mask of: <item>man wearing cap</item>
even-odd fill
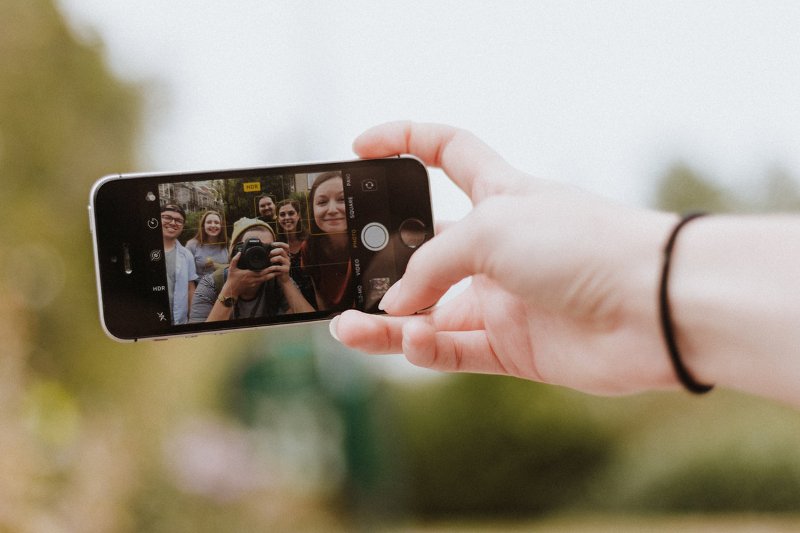
[[[198,277],[196,273],[194,256],[177,240],[183,230],[186,218],[184,210],[179,206],[172,204],[168,204],[161,208],[161,220],[164,254],[164,259],[166,270],[169,301],[173,324],[183,324],[187,323],[193,295]]]
[[[228,267],[202,277],[195,293],[190,314],[190,322],[198,322],[261,317],[303,312],[311,312],[315,310],[304,297],[289,275],[290,262],[287,243],[275,242],[275,234],[270,225],[258,219],[243,218],[234,223],[230,248],[231,263]],[[258,239],[262,245],[272,245],[269,255],[270,266],[259,270],[242,269],[238,267],[242,253],[235,251],[236,244],[245,243],[253,239]]]

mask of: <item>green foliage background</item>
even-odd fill
[[[10,224],[0,244],[0,531],[154,531],[351,530],[395,520],[479,517],[526,517],[558,512],[713,512],[796,511],[800,506],[800,416],[794,411],[763,401],[720,390],[701,400],[677,392],[606,400],[514,379],[461,375],[399,383],[387,380],[364,359],[328,341],[324,326],[134,345],[112,343],[99,330],[86,208],[90,184],[103,174],[137,168],[135,149],[140,133],[144,88],[115,78],[106,66],[102,44],[77,41],[49,0],[0,0],[0,209]],[[755,195],[732,192],[677,162],[656,185],[655,206],[671,210],[754,211],[800,209],[797,181],[779,168],[768,169]]]

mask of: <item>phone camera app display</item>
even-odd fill
[[[369,292],[368,297],[371,299],[375,299],[380,300],[388,291],[391,285],[391,279],[387,277],[382,277],[380,278],[371,278],[369,281],[368,288]]]
[[[284,315],[308,313],[328,313],[351,308],[364,309],[367,303],[380,298],[397,278],[390,244],[388,204],[383,172],[380,168],[364,168],[357,170],[313,172],[161,183],[158,188],[159,223],[163,238],[163,252],[159,257],[162,278],[167,281],[173,325],[195,323],[266,318],[278,320]],[[364,273],[369,271],[370,279],[362,283]],[[381,257],[379,268],[374,257]]]

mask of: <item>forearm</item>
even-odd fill
[[[193,293],[189,316],[189,322],[193,323],[204,322],[206,321],[210,312],[214,305],[217,293],[213,286],[207,278],[201,278],[198,285]]]
[[[221,301],[216,301],[209,314],[206,320],[208,322],[225,320],[229,320],[231,318],[233,307],[227,307],[220,302]]]
[[[800,257],[800,218],[788,216],[756,217],[737,217],[715,216],[693,222],[684,228],[675,249],[669,289],[679,348],[687,366],[699,382],[716,384],[800,405],[800,391],[797,386],[800,375],[800,287],[797,262]]]
[[[196,281],[190,281],[188,285],[188,309],[190,309],[191,311],[194,294],[197,286]]]
[[[232,315],[233,308],[224,305],[220,298],[231,297],[235,299],[239,296],[232,286],[228,279],[219,292],[213,303],[213,306],[206,320],[207,322],[225,320],[229,320]]]

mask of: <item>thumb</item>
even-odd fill
[[[237,252],[233,257],[228,265],[230,269],[234,269],[238,268],[238,263],[241,256],[241,252]]]
[[[379,307],[390,315],[409,315],[432,306],[454,285],[460,281],[475,274],[484,273],[489,240],[490,235],[485,235],[489,226],[479,222],[482,210],[477,208],[461,221],[450,225],[445,231],[426,243],[412,255],[402,279],[393,285],[385,295]]]

